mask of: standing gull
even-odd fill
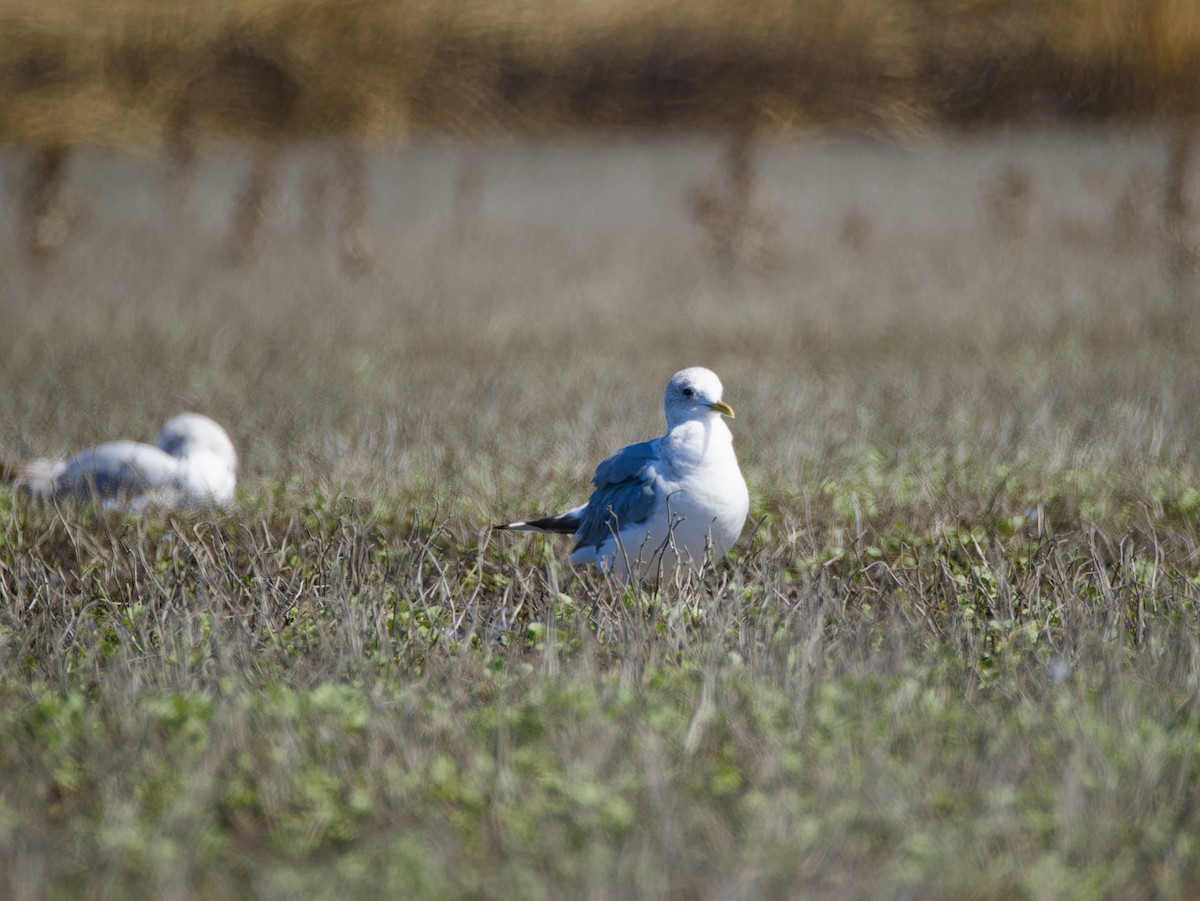
[[[674,374],[663,393],[667,432],[662,437],[625,447],[599,464],[592,481],[594,489],[587,503],[564,513],[500,526],[505,529],[574,534],[575,540],[571,564],[592,564],[623,579],[633,574],[642,579],[653,578],[682,566],[698,569],[708,560],[719,560],[737,540],[749,511],[748,492],[733,449],[731,433],[722,416],[734,417],[734,410],[722,400],[723,386],[714,372],[694,366]]]
[[[232,500],[236,479],[237,454],[225,429],[206,416],[185,412],[170,419],[161,430],[154,446],[129,440],[111,441],[83,451],[66,460],[45,458],[11,466],[0,465],[0,477],[42,501],[99,501],[104,507],[138,511],[148,508],[174,509],[205,504],[224,504]]]

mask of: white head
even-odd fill
[[[206,452],[218,458],[233,472],[237,466],[237,456],[233,443],[224,429],[208,416],[192,413],[183,413],[172,418],[164,426],[157,437],[156,445],[167,454],[182,459]]]
[[[692,367],[678,372],[670,379],[664,394],[664,408],[668,430],[685,421],[719,418],[722,414],[733,418],[734,410],[722,401],[723,387],[715,373],[703,367]]]

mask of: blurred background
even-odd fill
[[[712,365],[753,414],[737,424],[761,486],[786,486],[848,447],[953,454],[993,394],[1043,428],[1023,445],[971,447],[1000,461],[1059,447],[1058,468],[1087,440],[1053,418],[1028,415],[1032,404],[1081,405],[1087,397],[1142,411],[1141,375],[1114,387],[1112,359],[1130,335],[1146,339],[1147,367],[1191,354],[1173,342],[1194,333],[1194,118],[1200,110],[1200,5],[1190,0],[670,0],[460,0],[242,0],[167,5],[157,0],[1,0],[0,26],[0,307],[9,395],[0,400],[5,455],[19,457],[121,434],[153,435],[165,416],[190,406],[230,425],[250,476],[321,470],[358,486],[384,472],[485,500],[537,484],[584,483],[618,420],[657,430],[660,384],[682,365]],[[497,449],[537,438],[528,461],[489,464],[478,443],[499,433]],[[486,429],[434,413],[479,408],[481,395],[505,400]],[[1190,441],[1190,378],[1173,395],[1182,416],[1166,446]],[[594,446],[556,424],[564,415],[595,430]],[[1046,401],[1045,385],[1078,387],[1068,400]],[[998,411],[995,434],[1014,434]]]
[[[342,205],[346,262],[363,264],[371,254],[363,152],[436,139],[482,142],[501,136],[593,136],[636,129],[728,135],[726,199],[699,190],[690,199],[693,215],[713,230],[739,231],[745,224],[756,143],[769,137],[851,133],[905,143],[933,134],[992,126],[1181,123],[1169,179],[1185,180],[1191,154],[1190,122],[1200,108],[1200,5],[1187,0],[770,0],[738,6],[713,0],[654,2],[563,0],[435,3],[424,0],[259,0],[169,5],[150,0],[6,0],[0,4],[0,141],[24,150],[29,158],[11,205],[19,207],[31,252],[53,252],[79,213],[59,203],[68,168],[81,148],[119,148],[162,157],[183,174],[205,153],[228,146],[250,147],[250,167],[232,215],[234,257],[255,253],[262,219],[273,203],[284,148],[317,141],[332,143],[337,164],[308,181],[308,201],[321,202],[331,183],[346,193]],[[456,176],[458,213],[477,203],[482,178],[478,158],[470,158]],[[999,188],[1018,200],[1031,186],[1014,170]],[[1185,216],[1182,183],[1165,202],[1168,218]]]
[[[1200,51],[1200,7],[1190,0],[766,0],[748,4],[607,0],[512,0],[436,3],[425,0],[242,0],[172,5],[146,0],[6,0],[0,7],[0,138],[43,146],[84,144],[145,148],[162,145],[181,158],[206,143],[232,137],[325,137],[394,141],[433,134],[553,133],[581,129],[671,127],[791,129],[834,126],[882,133],[939,125],[969,126],[1028,119],[1083,121],[1189,115],[1198,110],[1196,60]]]

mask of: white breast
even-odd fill
[[[643,578],[652,579],[659,573],[668,575],[680,566],[699,569],[705,562],[722,558],[738,539],[749,511],[749,496],[732,447],[732,436],[725,424],[715,419],[705,423],[687,421],[670,432],[661,445],[663,476],[655,488],[659,495],[649,519],[644,523],[621,528],[619,540],[611,539],[597,548],[586,548],[572,556],[572,563],[593,563],[624,579],[632,569]]]

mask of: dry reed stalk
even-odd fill
[[[230,257],[236,263],[247,262],[256,257],[260,248],[261,230],[267,207],[274,189],[282,146],[278,140],[259,140],[252,145],[250,173],[234,208],[230,249]]]
[[[1145,220],[1145,208],[1152,181],[1146,172],[1136,172],[1129,177],[1122,188],[1115,203],[1112,221],[1112,235],[1114,247],[1122,251],[1129,251],[1144,245],[1147,233],[1147,224]]]
[[[65,173],[70,154],[69,148],[61,144],[46,144],[35,147],[27,175],[23,203],[25,224],[29,250],[35,260],[44,260],[54,254],[64,241],[70,228],[71,219],[62,195]]]
[[[1028,233],[1033,195],[1033,182],[1028,172],[1016,164],[1009,163],[984,189],[984,202],[988,221],[995,234],[1007,240],[1016,240],[1025,237]]]
[[[870,240],[872,231],[872,222],[868,215],[860,209],[855,208],[849,211],[843,216],[839,230],[839,242],[844,246],[856,251],[863,251]]]
[[[453,206],[453,215],[455,235],[459,241],[465,240],[477,229],[482,205],[483,171],[481,155],[475,147],[471,147],[462,154],[456,173]]]
[[[1167,156],[1162,210],[1167,274],[1177,295],[1185,294],[1195,269],[1197,252],[1189,236],[1193,213],[1190,183],[1195,151],[1196,125],[1186,120],[1177,125],[1170,137]]]
[[[770,269],[777,263],[779,254],[777,244],[778,218],[774,210],[756,207],[754,194],[756,175],[754,159],[757,147],[758,134],[754,123],[744,123],[733,132],[721,159],[721,184],[711,188],[697,187],[689,193],[688,201],[692,216],[705,231],[713,247],[718,267],[725,273],[743,266],[758,269]]]
[[[325,221],[330,191],[330,177],[322,159],[316,163],[307,173],[304,180],[303,195],[303,203],[305,230],[310,237],[318,238],[325,233]]]
[[[358,270],[370,266],[374,253],[374,244],[367,223],[367,201],[365,179],[365,165],[362,152],[352,141],[346,140],[341,143],[339,150],[339,170],[345,193],[345,201],[342,238],[342,262],[347,269]]]

